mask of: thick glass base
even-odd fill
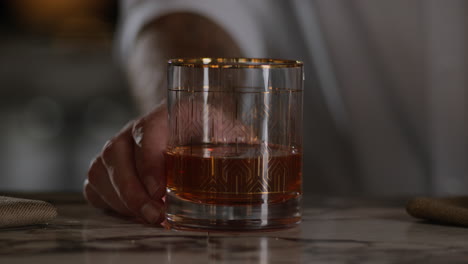
[[[238,205],[222,205],[199,203],[194,202],[180,198],[175,193],[168,190],[166,198],[167,209],[166,212],[166,218],[171,227],[176,229],[193,230],[208,230],[231,231],[248,231],[277,229],[293,227],[300,223],[301,219],[301,195],[282,202]]]

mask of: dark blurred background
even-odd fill
[[[80,190],[90,161],[99,151],[104,142],[123,126],[135,113],[122,71],[118,67],[113,54],[113,37],[117,22],[118,2],[109,0],[3,0],[0,3],[0,88],[0,191],[29,191]]]

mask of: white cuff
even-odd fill
[[[117,55],[121,63],[126,63],[129,51],[131,50],[140,31],[146,24],[159,17],[172,13],[188,12],[200,15],[209,19],[223,28],[236,41],[245,57],[264,57],[265,49],[262,32],[260,29],[260,24],[255,19],[255,11],[246,4],[236,1],[202,0],[174,0],[170,1],[143,1],[129,10],[128,13],[122,12],[123,14],[117,35]]]

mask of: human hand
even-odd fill
[[[127,125],[113,138],[106,143],[101,153],[91,164],[84,187],[84,195],[90,204],[98,208],[111,210],[123,215],[133,217],[151,224],[161,223],[164,219],[164,199],[166,182],[164,153],[169,136],[166,104],[156,108],[147,115]],[[188,144],[193,141],[198,142],[203,140],[203,132],[208,133],[211,138],[220,143],[249,143],[256,142],[254,138],[249,135],[247,127],[233,117],[233,113],[222,111],[221,104],[227,109],[231,109],[229,100],[224,99],[213,105],[204,105],[201,100],[189,101],[183,101],[175,107],[172,111],[180,127],[175,139],[178,145]],[[190,120],[203,120],[201,125],[210,127],[209,132],[202,129],[197,129]],[[213,126],[203,123],[208,122],[205,111],[207,109],[211,112],[210,116]]]
[[[166,104],[157,107],[147,115],[126,125],[119,133],[105,144],[101,153],[91,164],[84,185],[84,195],[88,202],[95,207],[114,211],[122,215],[132,217],[150,224],[160,224],[164,219],[164,205],[163,198],[165,194],[166,181],[164,169],[165,163],[163,153],[165,149],[168,136],[168,125]]]

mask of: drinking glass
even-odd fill
[[[303,90],[303,65],[301,61],[287,60],[235,58],[198,58],[196,59],[171,59],[168,64],[168,105],[170,134],[167,151],[165,151],[167,184],[166,208],[166,218],[171,227],[178,229],[258,230],[291,227],[301,222],[302,172],[302,112]]]

